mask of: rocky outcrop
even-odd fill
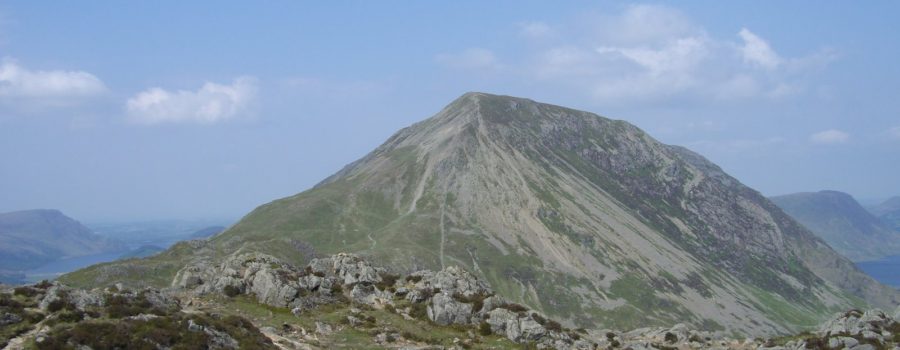
[[[71,304],[78,310],[83,311],[92,306],[103,306],[105,302],[102,292],[97,290],[91,290],[73,289],[60,284],[55,284],[49,287],[38,305],[41,310],[47,310],[56,306],[53,304],[62,305]]]
[[[407,320],[422,316],[427,321],[444,326],[452,325],[477,327],[486,322],[491,331],[515,342],[541,344],[545,348],[568,349],[587,341],[578,342],[558,323],[520,305],[510,303],[498,296],[482,281],[466,270],[452,266],[436,272],[427,270],[417,271],[402,278],[388,273],[383,269],[356,255],[343,253],[328,257],[314,259],[302,268],[296,268],[268,255],[254,253],[236,255],[228,258],[218,265],[200,263],[185,267],[177,273],[172,284],[174,288],[198,295],[211,293],[256,295],[258,302],[276,307],[289,308],[298,315],[319,305],[344,301],[380,308],[395,308],[400,302],[413,304],[400,312]],[[347,322],[352,326],[366,323],[361,319],[350,315]],[[415,308],[425,311],[416,315]]]
[[[445,293],[441,293],[432,297],[431,303],[427,308],[427,314],[430,320],[438,324],[443,325],[459,324],[464,325],[471,324],[471,319],[473,312],[473,305],[457,301]]]

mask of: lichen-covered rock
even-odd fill
[[[295,281],[282,274],[280,270],[274,270],[267,267],[263,267],[253,273],[249,281],[249,291],[256,295],[259,302],[265,304],[277,307],[286,307],[299,295],[299,287]]]
[[[15,314],[9,313],[3,313],[1,314],[0,315],[0,326],[4,326],[21,322],[23,320],[21,316]]]
[[[893,318],[889,316],[882,311],[877,309],[862,312],[858,310],[853,310],[835,315],[832,319],[821,326],[816,333],[821,336],[825,336],[841,334],[868,336],[874,338],[883,338],[882,333],[887,326],[895,322]]]
[[[363,259],[356,255],[343,253],[340,253],[332,257],[333,265],[333,273],[347,285],[357,283],[376,283],[381,281],[380,271],[374,267],[369,261]]]
[[[467,297],[475,295],[481,295],[488,294],[489,290],[486,284],[467,271],[456,266],[450,266],[434,274],[432,278],[432,285],[444,292],[452,295],[457,293]]]
[[[231,256],[218,266],[214,266],[206,262],[201,262],[185,267],[177,273],[173,281],[173,287],[189,290],[197,294],[205,294],[215,292],[223,292],[228,288],[241,292],[249,292],[254,294],[261,303],[278,307],[287,307],[299,294],[300,288],[297,277],[299,273],[276,258],[268,255],[254,253]]]
[[[46,310],[49,308],[50,304],[58,300],[61,300],[60,293],[62,290],[64,292],[68,289],[60,285],[56,284],[47,289],[47,291],[37,306],[42,310]]]
[[[147,288],[141,292],[142,295],[153,307],[166,310],[171,310],[180,309],[181,307],[179,299],[174,296],[170,291],[163,291],[151,288]]]
[[[498,334],[506,336],[509,340],[518,341],[521,339],[521,329],[519,328],[518,315],[504,308],[498,308],[491,311],[487,320],[488,323],[491,327],[492,332]]]
[[[494,295],[486,298],[482,301],[482,306],[481,310],[475,310],[480,314],[485,314],[497,308],[507,304],[507,301],[503,298],[499,296]]]
[[[519,317],[518,320],[522,338],[526,341],[536,341],[547,335],[548,331],[545,327],[531,317],[526,316],[524,317]]]
[[[461,325],[470,324],[473,306],[469,304],[457,301],[447,294],[442,292],[434,296],[431,303],[427,308],[427,314],[430,320],[440,325],[460,324]]]

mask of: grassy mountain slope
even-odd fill
[[[454,101],[435,116],[397,132],[380,147],[308,191],[260,206],[226,231],[212,238],[210,247],[193,250],[185,243],[150,259],[96,266],[64,277],[67,284],[106,283],[142,273],[163,282],[173,266],[199,259],[216,259],[233,250],[262,251],[299,264],[315,253],[358,252],[400,270],[460,265],[482,276],[502,295],[577,326],[628,328],[684,322],[707,328],[754,334],[781,332],[814,325],[834,311],[867,302],[886,307],[897,302],[897,292],[877,284],[754,190],[747,188],[702,157],[683,148],[664,145],[627,122],[606,119],[593,114],[513,97],[469,93]]]
[[[120,244],[94,234],[91,230],[57,210],[26,210],[0,214],[0,270],[21,270],[36,267],[57,259],[103,253],[124,249]]]
[[[895,231],[867,211],[851,196],[845,193],[834,191],[822,191],[813,193],[799,193],[769,198],[787,213],[824,240],[832,247],[845,256],[855,261],[873,260],[887,256],[900,254],[900,232]]]
[[[871,208],[871,212],[884,222],[895,230],[900,231],[900,196],[895,196],[876,206]]]

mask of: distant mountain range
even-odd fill
[[[900,196],[895,196],[875,206],[868,208],[872,213],[895,230],[900,231]]]
[[[855,261],[874,260],[888,256],[900,255],[900,233],[864,208],[850,194],[834,191],[797,193],[769,198],[787,213],[822,238],[837,251]],[[891,213],[886,208],[885,213]]]
[[[124,250],[125,248],[121,243],[96,235],[89,229],[77,221],[66,216],[58,210],[42,210],[26,210],[0,214],[0,271],[19,271],[40,266],[48,262],[60,259]]]
[[[898,291],[879,284],[752,188],[748,188],[703,157],[685,148],[663,144],[627,122],[607,119],[594,114],[514,97],[468,92],[434,116],[397,132],[378,148],[307,191],[260,206],[229,229],[203,242],[183,242],[150,258],[97,265],[61,277],[63,282],[78,286],[101,286],[121,282],[134,286],[169,286],[180,269],[183,276],[197,266],[215,266],[237,253],[262,252],[299,266],[322,254],[349,252],[361,254],[398,272],[459,266],[483,278],[496,293],[574,326],[628,328],[686,323],[702,328],[744,334],[771,334],[813,326],[835,312],[868,304],[891,310],[900,300]]]
[[[189,239],[203,239],[211,237],[224,231],[227,228],[223,226],[211,226],[196,231],[189,235]]]

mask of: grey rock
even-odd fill
[[[323,274],[324,275],[333,274],[334,262],[332,258],[329,257],[325,258],[321,258],[313,259],[308,265],[313,273]]]
[[[450,266],[436,273],[433,277],[433,285],[442,291],[451,294],[459,293],[467,297],[475,295],[486,295],[490,292],[486,284],[467,271],[456,266]]]
[[[18,323],[22,321],[22,318],[18,315],[10,313],[2,313],[4,314],[0,314],[0,326],[4,326]]]
[[[58,295],[60,291],[66,290],[66,288],[60,285],[54,285],[49,288],[39,303],[39,308],[46,311],[51,303],[61,299],[59,295]]]
[[[822,324],[816,333],[821,336],[840,334],[861,335],[865,332],[880,333],[886,326],[895,321],[889,317],[882,311],[877,309],[873,309],[863,313],[856,310],[853,310],[843,313],[836,314],[832,319]],[[871,336],[871,334],[865,333]]]
[[[477,312],[482,313],[488,313],[493,310],[506,304],[507,304],[507,301],[501,297],[496,295],[483,299],[483,305],[481,310],[476,310]]]
[[[860,342],[856,339],[851,337],[840,337],[837,339],[839,339],[841,343],[844,347],[851,348],[857,346]]]
[[[256,295],[259,302],[265,304],[277,307],[286,307],[299,293],[299,288],[296,283],[288,279],[277,270],[265,267],[262,267],[253,274],[249,284],[250,286],[249,290]]]
[[[868,330],[863,330],[861,333],[862,337],[865,339],[871,340],[875,340],[881,338],[881,335],[872,331]]]
[[[317,322],[315,323],[316,327],[316,333],[322,335],[327,335],[332,333],[333,332],[333,328],[329,324],[322,322]]]
[[[498,308],[489,312],[490,317],[487,320],[491,327],[492,332],[498,334],[507,334],[507,328],[515,324],[516,329],[518,327],[517,320],[517,315],[506,309]]]
[[[869,344],[861,344],[848,348],[851,350],[876,350],[876,349],[873,345]]]
[[[543,336],[547,335],[547,330],[539,323],[530,317],[519,317],[519,327],[522,333],[522,337],[527,341],[535,341],[542,338]]]
[[[378,270],[369,262],[353,254],[340,253],[332,257],[333,263],[333,273],[346,285],[356,283],[373,283],[380,282],[381,278]]]
[[[159,318],[159,316],[152,314],[138,314],[140,315],[126,317],[125,319],[131,320],[144,321],[148,321],[154,319]],[[189,330],[190,328],[190,322],[189,324]]]
[[[443,292],[432,297],[432,302],[427,309],[427,313],[430,320],[440,325],[461,324],[469,324],[473,306],[469,304],[457,301],[447,294]]]
[[[100,306],[104,305],[105,301],[103,294],[99,291],[88,291],[79,289],[69,291],[67,300],[74,305],[78,310],[83,311],[92,306]]]
[[[143,295],[146,300],[152,305],[157,308],[164,309],[180,309],[181,307],[179,299],[170,293],[169,292],[157,290],[148,288],[143,291]]]
[[[189,319],[188,322],[188,327],[187,325],[188,330],[194,332],[198,332],[203,331],[204,327],[196,323],[191,319]]]
[[[361,326],[364,322],[360,318],[350,315],[349,315],[346,317],[349,324],[353,327],[357,327]]]
[[[829,338],[828,343],[828,347],[832,349],[837,349],[843,347],[843,345],[840,339],[838,338]]]

